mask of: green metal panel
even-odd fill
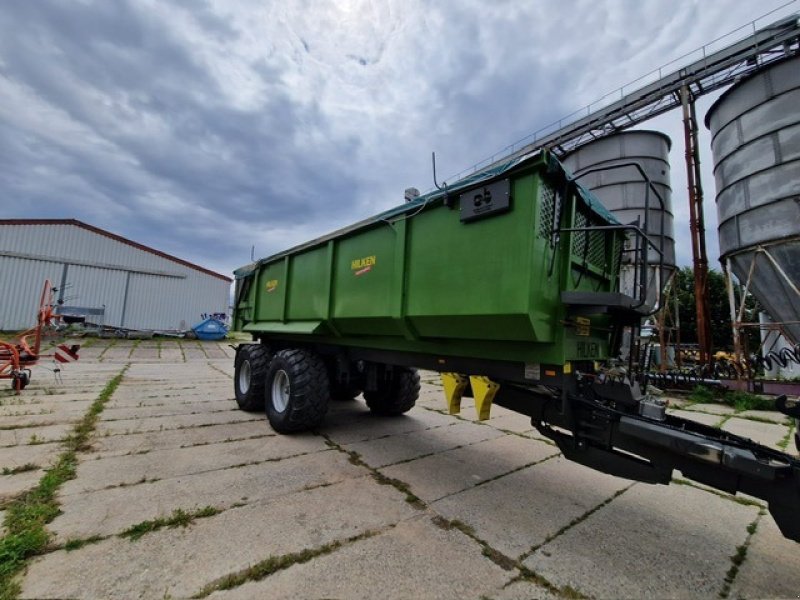
[[[296,320],[322,320],[327,319],[328,307],[327,283],[330,278],[330,266],[327,259],[327,246],[321,246],[304,251],[289,258],[289,267],[286,303],[284,314],[287,321]]]
[[[395,250],[398,234],[388,223],[357,235],[337,241],[334,275],[333,316],[336,329],[343,334],[399,334],[398,324],[393,320],[394,296],[393,284],[395,261]]]
[[[412,326],[422,337],[436,337],[511,340],[535,340],[537,336],[528,314],[532,256],[531,241],[535,194],[534,176],[530,174],[514,180],[512,187],[513,206],[511,211],[470,223],[460,223],[458,211],[434,210],[411,220],[407,272],[407,313]]]
[[[264,265],[257,273],[256,284],[253,289],[256,299],[256,321],[278,321],[283,320],[283,316],[287,286],[286,269],[286,260]]]

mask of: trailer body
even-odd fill
[[[742,492],[764,499],[784,535],[800,542],[800,460],[726,432],[667,414],[664,405],[648,397],[630,374],[600,364],[615,357],[624,327],[635,326],[655,307],[646,306],[649,268],[645,257],[664,254],[647,235],[647,208],[644,223],[621,224],[546,151],[539,151],[476,174],[377,216],[236,270],[234,328],[251,334],[254,343],[237,347],[234,381],[237,403],[245,410],[265,410],[272,427],[283,433],[319,427],[331,399],[363,396],[373,413],[396,416],[412,409],[420,388],[416,367],[441,371],[448,407],[457,413],[462,395],[473,395],[480,418],[488,418],[492,402],[528,416],[540,433],[554,440],[566,458],[613,475],[655,484],[669,484],[676,469],[691,479],[730,493]],[[627,262],[638,265],[633,297],[618,293],[619,270]],[[784,402],[777,405],[790,417],[800,417],[800,406]]]
[[[567,175],[555,158],[543,152],[466,181],[447,191],[434,193],[362,223],[237,270],[234,328],[248,332],[260,339],[303,341],[358,349],[361,356],[374,349],[377,356],[404,354],[453,369],[466,359],[504,364],[504,378],[522,382],[540,380],[543,365],[560,373],[574,361],[593,361],[609,357],[608,317],[603,314],[580,317],[569,316],[561,292],[584,292],[611,295],[616,288],[625,231],[618,229],[559,233],[560,228],[619,225],[615,218],[582,188],[567,185]]]

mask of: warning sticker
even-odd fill
[[[539,363],[525,363],[524,368],[524,379],[539,380],[541,379],[541,367]]]
[[[576,335],[581,336],[590,336],[590,319],[585,317],[575,317],[575,321]]]

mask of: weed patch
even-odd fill
[[[737,390],[732,390],[720,389],[712,390],[704,386],[696,386],[689,397],[692,402],[698,404],[718,403],[733,407],[736,412],[742,412],[748,410],[754,410],[775,411],[775,401],[771,398],[767,398],[746,392]]]
[[[119,537],[128,538],[132,541],[137,540],[148,533],[153,532],[166,527],[169,528],[186,527],[199,518],[205,518],[219,514],[221,510],[211,506],[207,506],[195,511],[185,511],[182,509],[175,509],[171,516],[167,517],[144,521],[134,525],[119,534]]]
[[[40,466],[32,463],[26,463],[26,464],[16,467],[11,468],[5,467],[2,470],[2,475],[15,475],[21,473],[32,471],[40,469]]]
[[[75,539],[71,539],[67,541],[64,545],[64,549],[69,552],[79,549],[87,545],[99,542],[107,538],[103,536],[96,535],[87,538]]]
[[[342,540],[338,540],[313,549],[305,549],[301,551],[277,556],[272,556],[246,569],[226,576],[208,585],[192,597],[196,599],[204,598],[216,591],[232,589],[248,582],[261,580],[279,571],[284,570],[296,564],[305,563],[319,556],[329,554],[346,545],[375,536],[380,532],[368,531],[361,534]]]
[[[736,548],[735,553],[730,558],[732,564],[727,573],[725,579],[722,589],[718,595],[722,598],[727,598],[730,593],[730,589],[738,573],[739,569],[746,559],[748,548],[757,529],[759,519],[765,514],[765,511],[762,509],[754,521],[748,525],[747,530],[748,535],[744,543]]]

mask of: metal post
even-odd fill
[[[738,323],[734,290],[730,268],[729,259],[725,259],[723,263],[723,271],[725,279],[728,296],[729,305],[731,317],[731,321],[735,361],[737,365],[742,364],[742,350],[740,340],[739,321]],[[737,374],[740,372],[737,368]]]
[[[692,245],[695,286],[695,302],[697,318],[697,333],[699,349],[699,359],[701,364],[708,364],[711,360],[711,343],[710,314],[707,295],[708,265],[706,253],[703,208],[703,195],[700,174],[700,165],[694,100],[688,86],[684,85],[681,89],[681,98],[685,139],[685,154],[690,214],[690,229]]]
[[[679,300],[677,290],[674,297],[674,310],[675,332],[676,360],[676,366],[680,369],[682,366],[682,353],[680,332],[681,334],[680,325]]]

